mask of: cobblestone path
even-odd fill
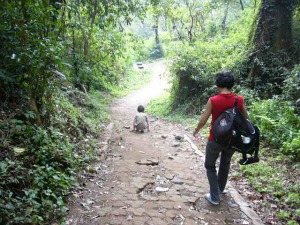
[[[248,217],[232,197],[232,193],[236,192],[233,188],[229,188],[229,194],[223,196],[220,206],[212,206],[203,198],[209,189],[204,167],[204,157],[197,154],[185,137],[192,139],[190,130],[179,124],[162,121],[157,118],[150,118],[150,132],[140,133],[131,132],[133,117],[139,104],[146,105],[154,95],[159,95],[165,84],[157,75],[151,85],[124,98],[113,104],[111,108],[112,122],[108,128],[107,139],[100,143],[99,154],[99,160],[82,173],[85,178],[78,189],[70,200],[71,209],[67,219],[67,224],[87,225],[186,225],[205,224],[209,225],[234,224],[261,224]],[[160,63],[154,73],[161,75],[164,70]],[[199,147],[201,152],[204,153],[204,143]],[[107,152],[103,158],[102,151]]]

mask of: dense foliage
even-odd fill
[[[105,119],[105,107],[94,105],[88,96],[78,93],[72,92],[72,101],[68,100],[70,97],[62,95],[56,101],[56,110],[57,114],[51,118],[51,125],[45,127],[41,127],[34,123],[35,119],[35,114],[31,111],[18,106],[2,104],[10,108],[10,110],[3,108],[0,124],[1,130],[1,156],[0,168],[1,176],[0,180],[1,208],[1,224],[42,224],[51,219],[53,219],[67,211],[65,204],[65,197],[69,192],[70,188],[76,183],[76,171],[87,161],[92,158],[94,145],[92,142],[86,143],[86,141],[97,137],[94,127],[89,127],[85,121],[89,116],[84,109],[89,105],[89,112],[102,111],[98,117],[99,123],[102,115]],[[78,99],[85,99],[86,107],[78,108]]]
[[[200,5],[186,5],[188,10],[184,11],[184,7],[180,8],[181,13],[175,16],[186,19],[186,23],[193,23],[193,12],[201,6],[202,12],[208,15],[201,23],[201,29],[193,25],[194,33],[198,39],[193,40],[187,36],[178,36],[178,33],[171,29],[165,31],[177,38],[172,42],[167,39],[162,40],[171,63],[171,71],[173,75],[170,106],[173,110],[180,109],[192,115],[200,112],[209,97],[217,92],[213,85],[215,73],[224,70],[231,70],[236,76],[236,83],[235,92],[244,95],[251,113],[257,124],[262,130],[264,140],[273,148],[279,149],[283,153],[295,160],[299,160],[299,148],[297,144],[299,140],[299,116],[297,112],[299,108],[299,69],[297,64],[294,66],[286,61],[297,63],[292,59],[297,58],[299,45],[295,37],[294,54],[284,57],[284,49],[278,57],[278,48],[268,52],[268,57],[259,65],[268,76],[261,74],[266,82],[259,82],[253,87],[253,80],[250,76],[253,71],[253,51],[259,51],[253,43],[253,31],[261,8],[265,7],[263,1],[260,5],[255,1],[246,1],[241,9],[234,3],[227,2],[230,5],[224,5],[227,17],[225,28],[222,20],[216,20],[215,15],[222,12],[222,2],[212,1],[215,7],[204,8],[207,3],[197,3]],[[166,17],[166,21],[174,21],[173,15],[166,14],[163,7],[157,10],[161,17]],[[169,7],[176,7],[176,1],[168,1]],[[278,131],[274,137],[274,129]],[[280,78],[275,76],[279,74]]]
[[[45,224],[66,212],[65,197],[76,183],[77,177],[77,171],[93,158],[98,133],[105,127],[105,123],[109,120],[107,109],[107,95],[103,91],[120,94],[125,91],[132,90],[132,86],[121,88],[117,85],[124,81],[126,72],[142,47],[136,37],[125,31],[125,26],[133,21],[137,17],[141,18],[147,5],[139,0],[97,1],[38,1],[26,0],[14,1],[2,0],[0,6],[0,114],[0,224]],[[137,73],[137,78],[143,74]]]

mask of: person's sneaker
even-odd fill
[[[259,162],[259,158],[256,156],[257,157],[253,156],[249,158],[244,158],[239,161],[239,164],[242,165],[246,165]]]
[[[220,204],[221,203],[212,200],[210,194],[209,193],[205,195],[205,199],[211,204],[216,206]]]
[[[221,194],[227,195],[229,192],[227,189],[223,189],[225,190],[221,191]]]

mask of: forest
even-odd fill
[[[233,92],[244,96],[251,120],[261,129],[261,152],[262,162],[250,167],[241,166],[235,177],[243,176],[249,180],[249,188],[254,189],[268,200],[263,206],[273,211],[275,217],[264,220],[265,224],[282,224],[295,225],[300,223],[300,184],[299,180],[300,162],[300,0],[94,0],[0,0],[0,196],[0,224],[48,224],[55,219],[59,220],[68,212],[66,201],[72,187],[76,185],[79,171],[95,158],[97,140],[109,122],[109,103],[146,84],[151,79],[139,79],[144,75],[142,70],[138,73],[132,71],[132,66],[139,62],[149,62],[164,58],[168,63],[171,79],[170,93],[152,101],[147,112],[165,119],[185,123],[191,128],[195,127],[199,116],[204,109],[207,99],[215,93],[214,78],[219,71],[228,70],[235,74],[236,84]]]

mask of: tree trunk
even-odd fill
[[[224,18],[223,18],[221,26],[224,31],[226,28],[226,22],[228,14],[229,6],[229,1],[227,1],[226,4],[225,13],[224,14]]]
[[[160,43],[159,39],[158,30],[158,26],[156,25],[154,26],[153,27],[153,28],[155,32],[155,40],[156,44],[159,44]]]
[[[244,6],[242,0],[240,0],[241,9],[244,10]]]
[[[294,8],[294,0],[262,0],[258,18],[258,21],[253,40],[255,48],[255,54],[253,55],[251,60],[253,64],[248,78],[250,78],[252,85],[252,89],[258,86],[262,87],[268,83],[271,84],[281,85],[284,79],[282,76],[283,68],[291,66],[291,60],[287,57],[292,48],[293,41],[292,34],[292,16]]]
[[[72,48],[73,62],[74,74],[73,79],[74,79],[73,83],[76,88],[78,84],[80,79],[79,76],[79,72],[78,57],[76,51],[77,50],[76,47],[75,32],[73,27],[72,34],[72,40],[73,44]]]
[[[181,34],[177,26],[175,19],[172,19],[173,29],[175,29],[177,33],[178,37],[179,40],[184,43],[184,39]]]
[[[255,45],[258,49],[262,49],[264,45],[268,45],[274,50],[284,49],[285,50],[291,48],[293,39],[292,38],[292,29],[291,25],[293,9],[293,0],[263,0],[260,11],[259,22],[257,28],[255,40]]]
[[[188,33],[188,37],[189,43],[192,43],[193,41],[193,37],[194,21],[194,17],[193,15],[191,6],[188,3],[187,6],[188,7],[190,20],[191,20],[189,28],[187,28]]]

